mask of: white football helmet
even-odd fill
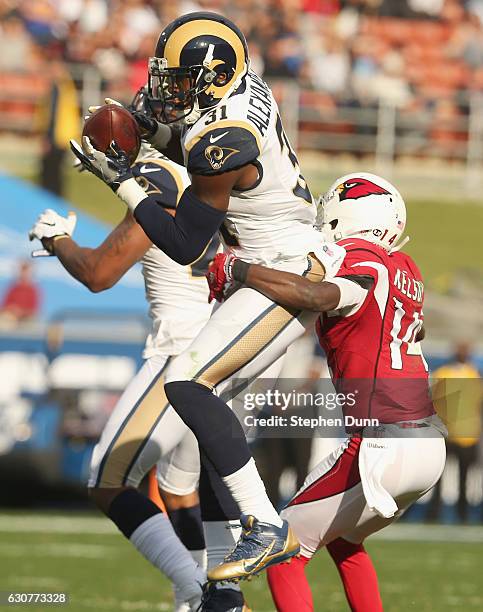
[[[379,176],[364,172],[347,174],[336,180],[325,194],[319,198],[319,212],[317,216],[318,225],[328,240],[335,241],[350,237],[361,238],[376,244],[390,252],[400,249],[407,241],[407,237],[398,247],[397,245],[405,228],[406,220],[406,209],[404,201],[397,189],[390,183]]]

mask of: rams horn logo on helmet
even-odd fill
[[[211,145],[205,148],[205,156],[214,170],[220,170],[224,163],[233,155],[241,151],[231,148],[227,147],[220,147],[215,145]]]
[[[351,178],[350,180],[338,185],[337,190],[339,193],[339,201],[350,199],[356,199],[370,195],[390,195],[390,192],[369,180],[362,178]]]

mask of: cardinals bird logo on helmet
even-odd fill
[[[347,180],[337,187],[339,194],[339,200],[341,201],[351,199],[356,199],[367,196],[372,194],[377,195],[390,195],[390,192],[373,182],[366,178],[359,177],[355,177]]]

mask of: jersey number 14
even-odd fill
[[[416,338],[423,325],[423,321],[419,318],[419,314],[416,310],[413,315],[413,320],[408,326],[406,332],[402,335],[402,322],[405,312],[402,302],[394,297],[394,308],[395,308],[392,328],[390,334],[392,339],[389,346],[391,359],[391,368],[397,370],[403,370],[403,357],[402,352],[403,344],[406,349],[406,355],[412,357],[420,357],[426,370],[429,369],[422,353],[420,345]]]

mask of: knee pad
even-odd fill
[[[209,388],[202,384],[188,380],[186,381],[177,381],[164,384],[165,392],[168,399],[175,410],[188,427],[194,432],[197,438],[211,433],[215,424],[214,419],[218,413],[214,409],[213,402],[217,403],[222,401],[215,396]]]
[[[165,384],[165,391],[169,401],[182,420],[194,433],[200,446],[215,466],[218,473],[223,476],[234,473],[248,462],[251,456],[241,424],[228,406],[205,385],[191,381],[176,381]],[[228,453],[226,446],[227,440],[231,441]]]
[[[188,495],[197,491],[199,479],[199,471],[193,472],[189,472],[177,466],[171,464],[167,466],[158,464],[157,475],[158,484],[161,489],[169,493],[180,496]]]

